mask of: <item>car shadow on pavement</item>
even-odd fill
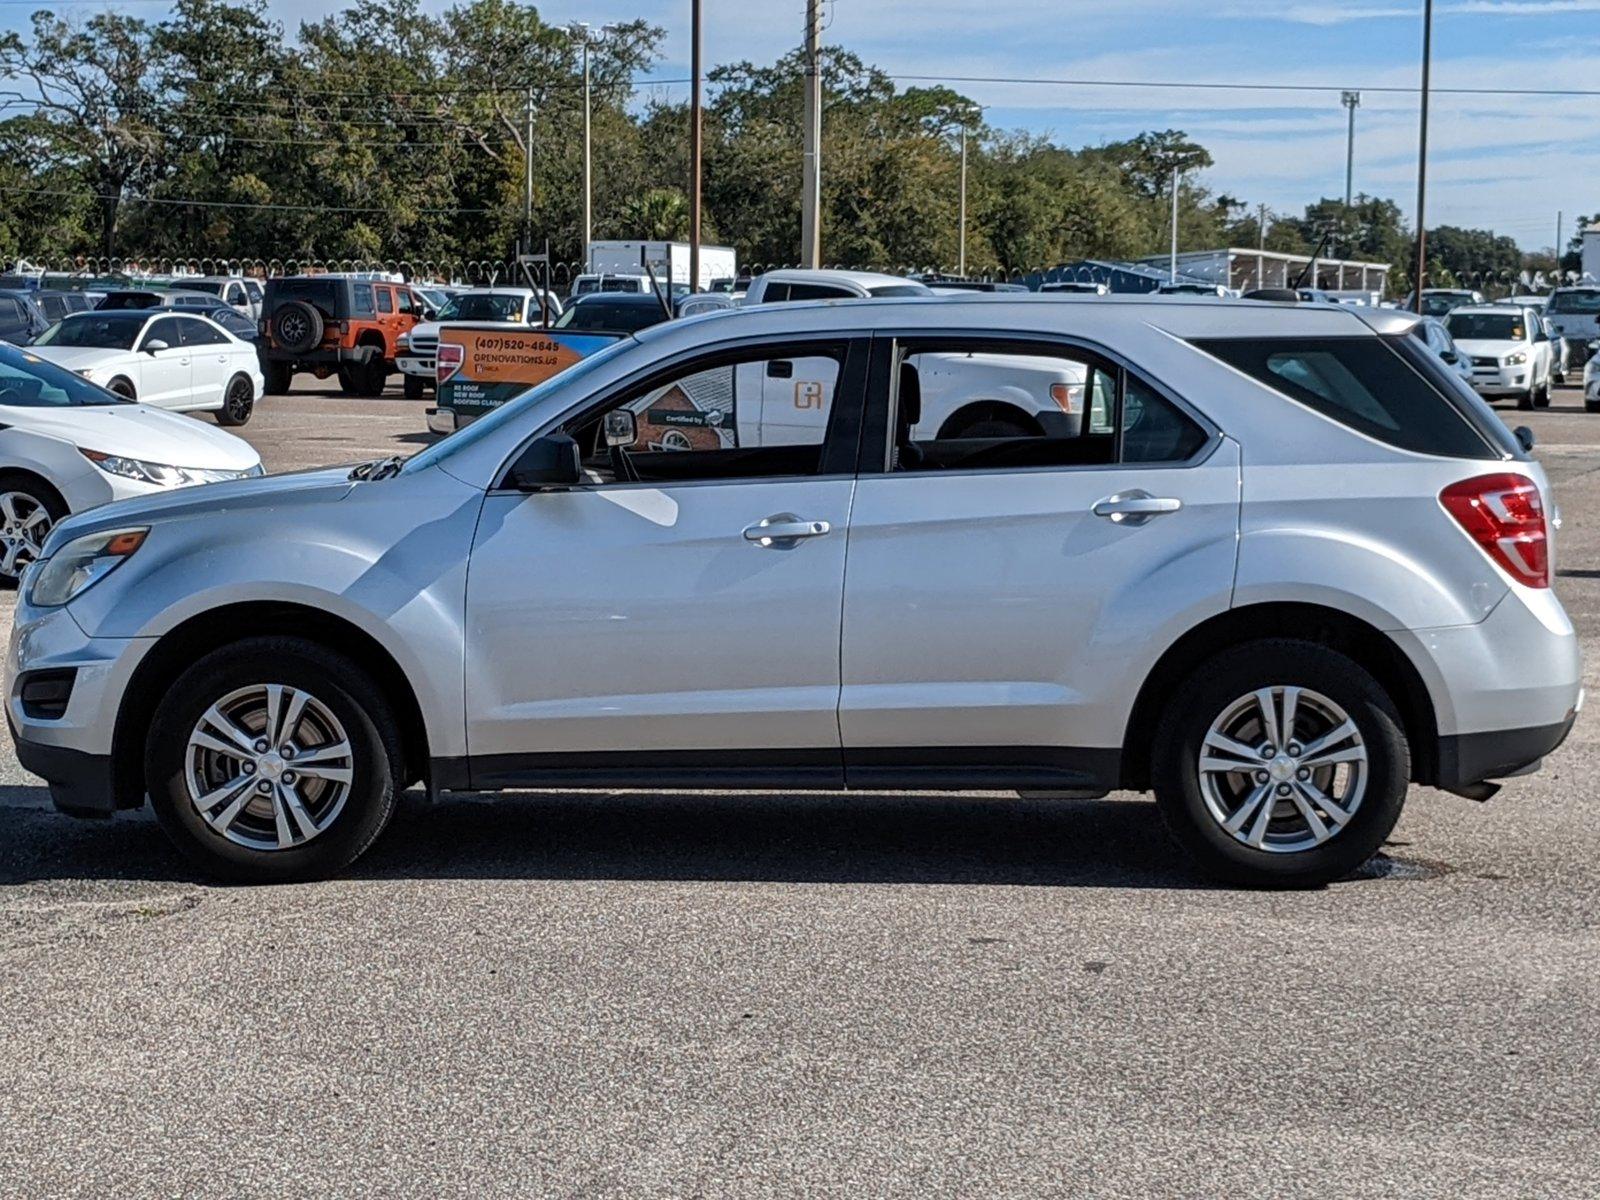
[[[1153,804],[1134,800],[1075,801],[953,795],[858,794],[602,793],[540,792],[487,797],[454,795],[435,803],[409,793],[390,827],[370,852],[343,874],[350,879],[457,879],[718,881],[1182,888],[1210,888],[1168,839]],[[75,820],[52,811],[42,788],[0,788],[0,886],[47,880],[152,880],[201,882],[201,877],[171,848],[147,809],[100,821]]]

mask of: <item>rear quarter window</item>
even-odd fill
[[[1452,387],[1450,394],[1437,388],[1434,373],[1422,371],[1428,353],[1403,334],[1391,339],[1381,337],[1196,339],[1194,346],[1276,391],[1352,429],[1400,449],[1444,457],[1481,459],[1503,457],[1504,446],[1484,424],[1483,414],[1463,412],[1468,400]],[[1491,410],[1486,421],[1500,424]]]

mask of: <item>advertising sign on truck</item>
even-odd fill
[[[437,432],[449,432],[517,397],[589,355],[616,341],[619,335],[518,328],[486,323],[482,324],[447,324],[441,327],[436,356],[437,408],[429,410],[429,427]]]

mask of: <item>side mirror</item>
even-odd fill
[[[552,434],[535,440],[527,446],[508,472],[506,482],[509,487],[522,491],[535,491],[576,486],[583,480],[579,447],[575,440],[565,434]]]
[[[637,439],[637,425],[636,414],[630,410],[619,408],[606,413],[604,420],[604,433],[606,445],[627,447],[635,444]]]
[[[1453,350],[1446,350],[1441,353],[1441,358],[1445,363],[1455,365],[1459,360],[1459,355]]]
[[[1531,452],[1535,444],[1535,436],[1531,428],[1524,425],[1515,427],[1512,433],[1525,454]]]
[[[159,351],[165,350],[169,348],[168,342],[160,339],[151,339],[146,341],[143,347],[144,352],[152,355]]]

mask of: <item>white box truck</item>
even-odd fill
[[[590,276],[623,277],[648,277],[644,264],[648,263],[663,286],[671,284],[680,292],[690,287],[690,245],[686,242],[622,240],[589,242],[585,272]],[[701,244],[697,291],[709,290],[715,281],[732,281],[737,275],[737,255],[732,247]],[[595,286],[586,290],[620,290]]]

